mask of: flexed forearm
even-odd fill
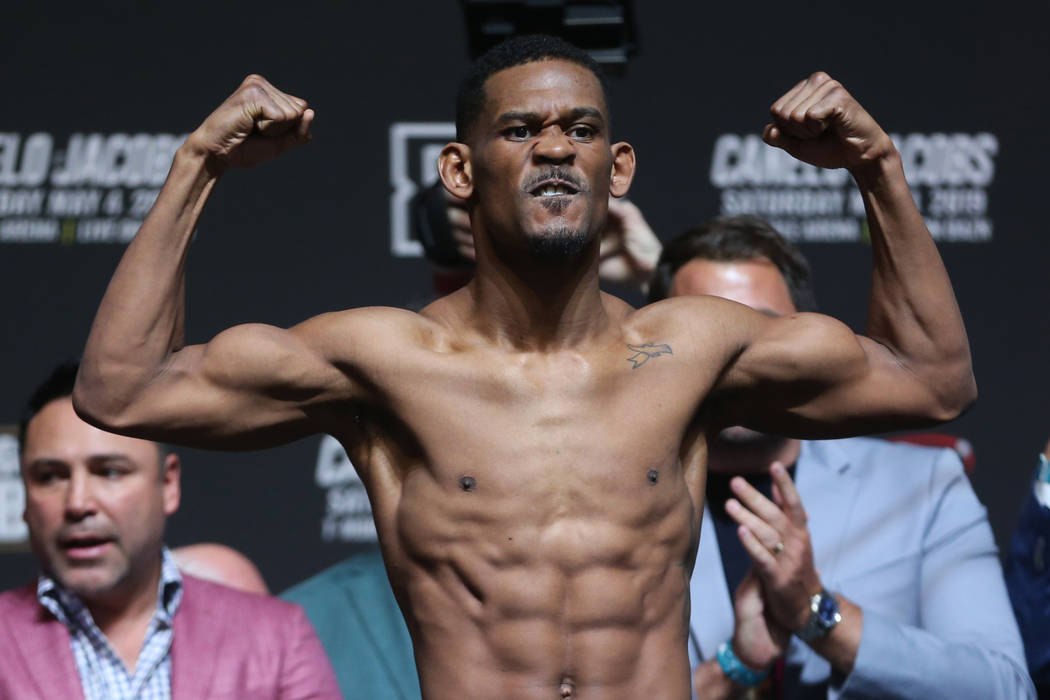
[[[871,368],[889,368],[900,390],[911,398],[901,403],[908,415],[941,421],[955,417],[974,400],[976,393],[965,329],[944,264],[915,204],[904,175],[900,156],[888,135],[839,83],[823,73],[814,73],[771,106],[772,122],[766,128],[764,139],[808,163],[827,168],[847,168],[854,177],[865,203],[872,244],[874,265],[867,335],[871,340],[862,343]]]
[[[76,404],[83,414],[96,422],[109,423],[131,402],[138,391],[163,369],[172,353],[182,347],[184,325],[185,267],[188,250],[199,216],[217,179],[217,173],[208,170],[204,154],[187,142],[177,152],[167,179],[152,209],[119,263],[96,314],[86,346],[75,394]]]
[[[893,351],[903,364],[927,383],[945,413],[944,418],[952,418],[971,404],[976,394],[968,341],[962,317],[944,264],[916,206],[905,178],[899,154],[894,148],[876,160],[851,170],[864,200],[872,246],[873,270],[867,334]]]
[[[170,173],[150,213],[124,255],[103,298],[88,339],[74,395],[74,404],[85,419],[109,429],[118,429],[128,422],[128,412],[148,387],[162,377],[183,344],[186,257],[199,216],[219,176],[230,166],[251,166],[275,156],[290,147],[308,140],[313,114],[304,100],[282,93],[258,75],[247,77],[238,89],[195,130],[177,152]]]

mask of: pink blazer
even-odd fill
[[[174,700],[337,699],[341,696],[332,668],[310,622],[299,607],[272,597],[241,592],[183,574],[184,594],[175,617],[172,652],[172,696]],[[83,695],[66,628],[38,603],[34,584],[0,595],[0,700],[61,699],[82,700]]]

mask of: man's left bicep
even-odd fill
[[[871,339],[857,335],[839,321],[821,314],[801,313],[772,320],[741,354],[729,375],[725,417],[728,422],[741,424],[761,431],[811,438],[828,438],[901,427],[905,424],[921,425],[929,398],[920,383],[888,349]]]

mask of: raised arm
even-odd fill
[[[840,83],[820,72],[797,84],[771,107],[772,122],[765,127],[764,140],[803,161],[824,168],[846,167],[854,177],[865,204],[872,245],[873,269],[867,336],[857,336],[833,319],[811,313],[771,320],[750,318],[739,355],[717,389],[725,392],[720,418],[766,431],[816,437],[908,427],[955,418],[975,400],[976,391],[966,333],[947,273],[910,193],[898,153],[891,139]]]
[[[183,347],[185,267],[188,249],[201,211],[218,179],[229,167],[251,167],[309,139],[313,112],[304,100],[281,92],[260,76],[248,76],[236,91],[195,130],[176,154],[168,178],[146,220],[123,256],[100,305],[89,336],[73,398],[76,409],[85,420],[108,430],[161,440],[211,447],[244,447],[282,442],[310,432],[310,408],[348,394],[351,384],[326,353],[326,339],[345,319],[323,316],[289,330],[260,325],[238,326],[222,333],[207,345]]]

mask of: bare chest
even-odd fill
[[[575,356],[533,362],[522,360],[502,364],[465,360],[445,373],[436,372],[418,387],[399,396],[395,412],[417,437],[430,465],[436,470],[466,464],[517,465],[519,473],[555,469],[564,465],[575,465],[577,472],[589,479],[616,472],[621,464],[652,459],[660,461],[677,452],[681,434],[694,416],[697,392],[683,388],[679,374],[653,360],[652,366],[632,369],[630,363],[594,362]]]
[[[368,460],[364,470],[388,566],[417,643],[435,658],[453,648],[457,658],[474,653],[484,667],[519,669],[531,678],[572,676],[602,684],[633,674],[629,663],[608,665],[606,657],[640,660],[650,646],[660,654],[680,643],[685,576],[698,537],[701,496],[689,484],[689,464],[682,447],[692,428],[705,381],[694,376],[689,387],[682,374],[652,358],[635,370],[626,352],[614,358],[594,360],[578,356],[489,362],[487,357],[452,356],[437,365],[399,378],[381,415],[364,419],[358,459]]]
[[[539,360],[452,356],[423,369],[409,369],[395,381],[385,410],[362,420],[366,425],[354,458],[367,482],[374,480],[373,505],[382,519],[384,484],[394,487],[398,498],[419,498],[439,507],[463,502],[464,514],[448,513],[450,519],[481,517],[490,510],[499,520],[529,520],[539,524],[589,518],[598,521],[614,510],[624,522],[652,522],[655,511],[674,507],[688,495],[682,445],[691,431],[705,379],[683,373],[670,356],[652,355],[639,364],[633,352],[624,351],[597,361],[574,355]]]

